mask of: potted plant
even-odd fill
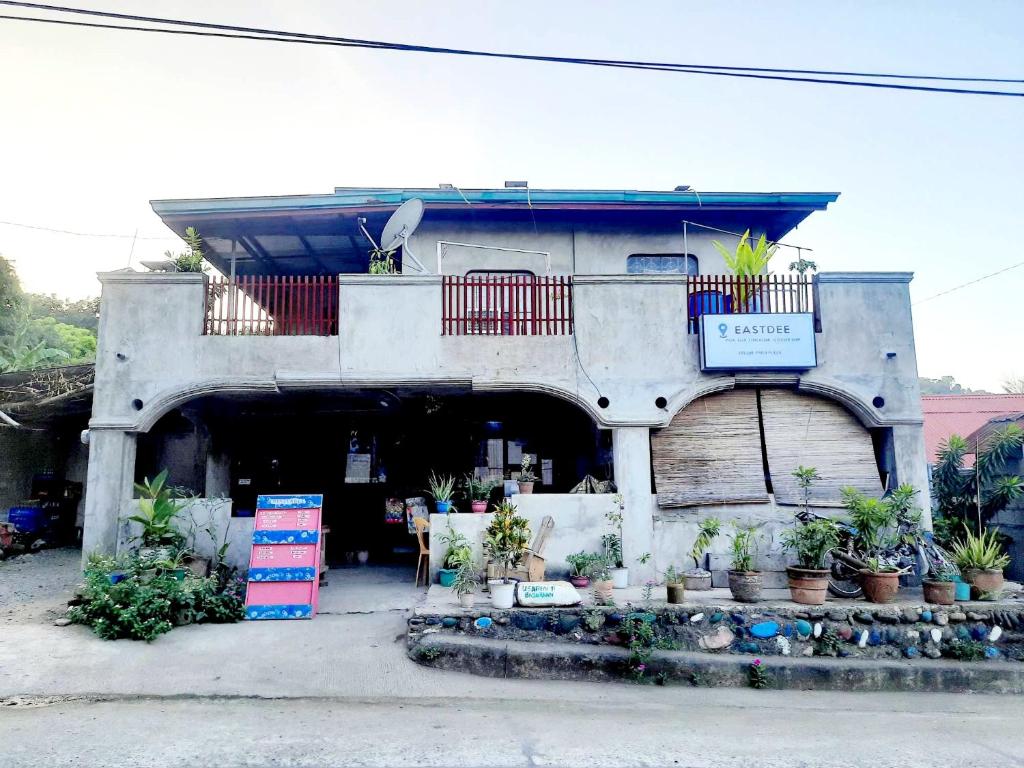
[[[522,457],[518,482],[519,493],[524,494],[532,494],[536,480],[536,476],[532,470],[532,457],[528,454],[524,453]]]
[[[596,563],[602,556],[582,551],[580,552],[566,556],[566,561],[569,567],[569,580],[575,587],[584,588],[589,585],[591,573]]]
[[[614,505],[606,514],[606,519],[614,531],[602,536],[603,553],[609,567],[610,576],[616,589],[625,589],[628,585],[628,567],[624,566],[623,551],[623,538],[622,533],[624,517],[624,503],[622,494],[617,494],[613,497]]]
[[[1003,570],[1010,562],[1009,556],[1004,553],[998,538],[998,528],[993,528],[983,531],[978,536],[965,526],[965,537],[961,540],[954,541],[951,550],[954,560],[961,570],[964,581],[971,584],[972,597],[978,598],[998,593],[1004,584]]]
[[[898,506],[904,498],[902,492],[897,500],[881,500],[865,497],[853,488],[844,488],[841,492],[851,523],[856,530],[855,543],[858,552],[863,553],[867,567],[859,570],[861,584],[865,598],[871,602],[882,603],[891,601],[898,592],[900,571],[882,559],[881,554],[894,545]]]
[[[165,468],[151,482],[147,477],[142,484],[135,483],[135,487],[141,496],[138,501],[139,512],[127,519],[140,525],[141,531],[136,540],[140,542],[139,556],[141,560],[151,562],[171,560],[184,541],[184,537],[176,525],[176,518],[181,506],[172,489],[166,485],[168,472]]]
[[[922,581],[924,601],[929,604],[946,605],[953,605],[955,601],[956,586],[959,573],[953,568],[947,568],[930,575],[930,577]]]
[[[614,583],[610,571],[609,562],[602,556],[600,556],[593,561],[591,572],[594,596],[595,602],[599,604],[608,604],[612,603]]]
[[[435,500],[435,506],[437,514],[446,514],[453,510],[452,499],[455,486],[455,478],[452,476],[438,476],[431,472],[428,482],[428,491]]]
[[[769,245],[765,235],[761,235],[754,247],[750,246],[750,231],[748,228],[738,242],[735,251],[731,251],[718,241],[711,242],[722,256],[726,267],[737,279],[733,285],[731,297],[735,311],[755,312],[759,310],[761,299],[753,285],[755,278],[764,274],[778,246],[774,244]]]
[[[481,514],[486,512],[490,495],[498,483],[491,479],[477,479],[471,474],[467,474],[464,481],[466,493],[471,503],[471,509],[473,513]]]
[[[682,604],[685,600],[685,575],[683,572],[670,565],[665,573],[667,600],[668,604]]]
[[[514,584],[508,579],[508,570],[516,565],[526,555],[529,546],[530,534],[529,521],[518,515],[516,506],[506,499],[497,505],[495,512],[485,532],[484,547],[491,561],[499,567],[502,575],[501,582],[490,586],[493,607],[506,610],[514,605]]]
[[[441,535],[440,540],[446,547],[445,554],[442,561],[442,566],[439,570],[439,579],[441,586],[450,587],[454,584],[458,570],[464,563],[472,561],[472,549],[468,538],[461,533],[452,529],[450,518],[447,532]]]
[[[472,609],[478,584],[477,572],[474,564],[471,559],[460,564],[457,570],[452,584],[452,588],[458,596],[461,607],[467,610]]]
[[[704,557],[707,549],[715,538],[720,534],[721,521],[714,517],[708,517],[700,523],[699,531],[689,555],[693,559],[695,567],[683,574],[684,583],[686,588],[696,591],[705,591],[711,589],[712,583],[712,574],[703,567]]]
[[[829,519],[817,519],[798,525],[784,532],[782,540],[784,546],[796,555],[798,565],[787,567],[788,582],[792,600],[797,603],[807,605],[823,605],[826,599],[829,571],[825,567],[825,559],[829,552],[839,545],[839,532],[836,523]]]
[[[760,598],[763,581],[762,573],[754,569],[754,560],[757,549],[757,538],[756,527],[752,525],[744,526],[735,525],[735,533],[731,537],[731,568],[728,573],[729,587],[734,599],[740,602],[750,603],[757,602]]]

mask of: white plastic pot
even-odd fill
[[[621,568],[614,568],[610,569],[610,576],[611,574],[614,589],[624,589],[628,587],[628,574],[629,572],[627,567],[623,567]]]
[[[492,606],[497,609],[509,609],[513,607],[514,603],[514,597],[515,583],[504,584],[506,583],[490,584],[490,589],[492,602]]]

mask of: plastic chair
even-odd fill
[[[424,577],[424,585],[429,587],[429,558],[430,554],[429,545],[424,542],[424,532],[429,530],[430,524],[428,519],[420,517],[415,517],[413,521],[416,530],[416,534],[419,545],[419,552],[416,575],[415,586],[419,586],[421,568],[423,569]]]

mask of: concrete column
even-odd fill
[[[654,500],[651,490],[651,470],[650,431],[648,427],[624,427],[613,429],[613,454],[615,482],[624,502],[623,547],[624,564],[630,568],[630,584],[643,584],[645,580],[656,577],[653,558],[644,566],[636,560],[645,553],[653,553],[653,510]]]
[[[136,452],[136,433],[115,430],[90,430],[89,457],[83,533],[83,561],[91,552],[116,553],[118,538],[118,519],[124,502],[132,499]]]
[[[230,458],[227,454],[216,451],[211,445],[208,451],[206,459],[205,484],[205,497],[214,498],[229,497],[231,492],[230,485]]]
[[[932,528],[931,516],[931,503],[923,425],[896,425],[892,429],[896,476],[899,484],[909,484],[918,490],[917,503],[922,509],[922,526],[926,531]]]

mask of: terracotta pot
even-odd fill
[[[683,583],[687,590],[696,591],[706,591],[712,589],[712,576],[709,572],[702,574],[684,574]]]
[[[860,581],[864,594],[865,599],[874,603],[887,603],[894,599],[899,590],[899,572],[882,572],[878,573],[863,569],[859,571]]]
[[[526,482],[519,481],[518,484],[519,494],[532,494],[534,487],[534,481]]]
[[[793,602],[805,605],[821,605],[825,603],[827,594],[829,570],[807,569],[795,567],[787,567],[788,582]]]
[[[672,604],[683,604],[685,601],[685,585],[682,583],[666,584],[667,594],[667,603]]]
[[[595,601],[600,602],[611,602],[613,594],[613,583],[611,579],[605,580],[594,580],[592,584],[594,593]]]
[[[971,592],[972,598],[976,599],[984,595],[998,592],[1003,587],[1004,581],[1003,571],[999,570],[988,570],[972,569],[968,568],[963,570],[962,575],[963,580],[972,585]]]
[[[584,588],[588,586],[590,582],[589,577],[583,576],[571,576],[569,579],[573,586],[579,588]]]
[[[471,502],[471,508],[473,513],[481,514],[486,512],[488,505],[488,501],[484,500],[475,500]]]
[[[729,587],[734,599],[739,602],[752,603],[756,602],[760,599],[763,580],[761,572],[744,572],[729,570],[728,575]]]
[[[953,605],[955,601],[955,597],[956,583],[952,581],[935,581],[925,580],[922,582],[924,599],[925,603],[943,605]]]
[[[473,608],[475,600],[475,595],[472,593],[467,593],[459,595],[459,600],[460,606],[464,609],[468,610]]]

